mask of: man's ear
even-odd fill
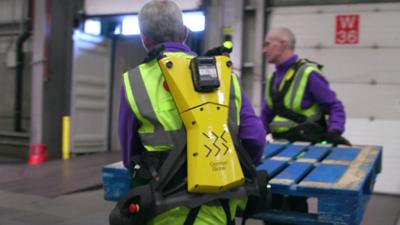
[[[182,33],[181,42],[185,42],[187,39],[189,35],[190,30],[185,26],[183,26],[184,32]]]
[[[289,46],[289,42],[285,40],[282,40],[281,42],[284,47],[284,49],[289,49],[290,47]]]
[[[142,33],[142,41],[144,46],[146,50],[150,50],[151,49],[156,45],[153,39],[146,35],[143,35]]]

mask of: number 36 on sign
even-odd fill
[[[359,15],[355,14],[351,15],[337,15],[336,18],[336,34],[335,43],[338,44],[358,44],[359,42],[359,23],[360,25]]]

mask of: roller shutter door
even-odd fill
[[[71,153],[81,153],[106,151],[108,144],[108,135],[109,129],[108,124],[110,105],[109,107],[110,87],[110,46],[109,41],[98,37],[92,36],[76,31],[74,34],[74,58],[72,84],[71,117]]]

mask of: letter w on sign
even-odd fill
[[[359,42],[359,23],[360,25],[359,15],[355,14],[356,15],[337,15],[336,18],[336,36],[335,43],[338,44],[358,44]]]

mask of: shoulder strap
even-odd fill
[[[188,214],[184,223],[184,225],[193,225],[195,220],[197,216],[201,206],[198,206],[200,207],[192,208],[190,209],[189,214]]]
[[[220,203],[225,213],[227,221],[227,224],[225,225],[233,225],[235,224],[230,211],[229,200],[227,199],[219,199]],[[201,207],[202,206],[199,206],[195,208],[191,208],[188,214],[184,223],[184,225],[193,225],[195,221]]]
[[[295,78],[294,74],[289,80],[286,80],[282,89],[277,91],[278,92],[274,92],[272,87],[275,77],[275,73],[274,73],[272,78],[271,79],[270,90],[269,90],[273,103],[273,110],[276,115],[282,116],[298,123],[302,123],[303,122],[308,118],[287,108],[284,104],[284,98],[288,91],[290,86]],[[302,60],[298,60],[297,62],[290,67],[288,71],[292,69],[294,72],[295,75],[296,74],[299,68],[306,63],[306,62]]]
[[[300,59],[306,63],[314,64],[319,70],[322,70],[324,66],[324,65],[321,64],[314,61],[310,60],[306,58],[302,59]]]
[[[225,213],[227,221],[227,224],[225,225],[233,225],[235,224],[233,219],[232,218],[231,211],[230,213],[229,200],[227,199],[221,199],[219,200],[222,207]]]
[[[154,48],[150,51],[149,51],[146,57],[143,62],[143,63],[147,63],[153,60],[154,59],[159,59],[164,54],[162,54],[165,49],[165,47],[166,46],[162,45],[159,47]]]

